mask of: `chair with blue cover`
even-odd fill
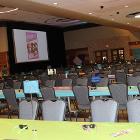
[[[96,100],[92,102],[91,105],[91,109],[92,121],[97,122],[115,122],[115,121],[117,117],[117,109],[118,105],[116,101],[112,100]]]
[[[96,74],[92,75],[91,80],[91,85],[95,87],[96,89],[97,83],[98,85],[101,81],[101,77],[99,73],[94,73]]]
[[[42,103],[42,112],[43,120],[54,121],[63,121],[65,116],[65,111],[66,105],[64,101],[58,100],[54,102],[49,100],[45,101]]]
[[[108,85],[108,81],[109,83],[108,77],[104,77],[103,79],[102,77],[100,82],[96,84],[96,86],[103,87],[107,87]]]
[[[130,122],[140,122],[140,100],[138,99],[135,99],[128,101],[127,104],[128,120]]]
[[[22,100],[19,104],[19,118],[22,119],[27,119],[32,120],[36,119],[38,110],[38,102],[34,100],[28,100],[30,101],[26,100]]]

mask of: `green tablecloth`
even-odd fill
[[[58,122],[38,121],[34,121],[20,120],[0,119],[0,140],[140,140],[140,123],[94,123],[97,127],[88,131],[83,130],[82,125],[85,124],[94,124],[91,122],[92,123],[84,122]],[[129,130],[131,131],[127,134],[122,135],[114,138],[112,134],[118,132],[122,131],[123,130]],[[29,129],[25,130],[19,128],[19,124],[27,125]]]

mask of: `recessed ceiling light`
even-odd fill
[[[126,5],[123,7],[127,8],[130,6]]]
[[[92,15],[91,11],[90,13],[87,14]]]
[[[114,21],[114,18],[110,19],[113,21]]]
[[[15,8],[13,9],[4,11],[0,11],[0,14],[9,13],[15,11],[19,10],[17,9],[19,8]]]
[[[135,18],[140,18],[140,14],[136,15],[135,14]]]
[[[127,24],[130,24],[128,21]]]
[[[54,5],[58,5],[58,3],[56,2],[53,3]]]

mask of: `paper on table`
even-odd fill
[[[117,137],[120,136],[131,133],[132,131],[132,129],[128,129],[126,130],[122,130],[118,132],[112,134],[113,137]]]
[[[15,93],[23,93],[23,90],[21,89],[15,89]]]

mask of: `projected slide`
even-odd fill
[[[39,58],[38,45],[38,39],[37,41],[38,37],[37,39],[37,33],[27,32],[26,33],[26,40],[27,44],[28,56],[29,61],[31,59],[35,59]]]
[[[13,29],[14,38],[15,48],[15,57],[16,63],[21,63],[28,62],[39,61],[48,60],[48,52],[47,39],[46,32],[39,31],[23,30],[17,29]]]

